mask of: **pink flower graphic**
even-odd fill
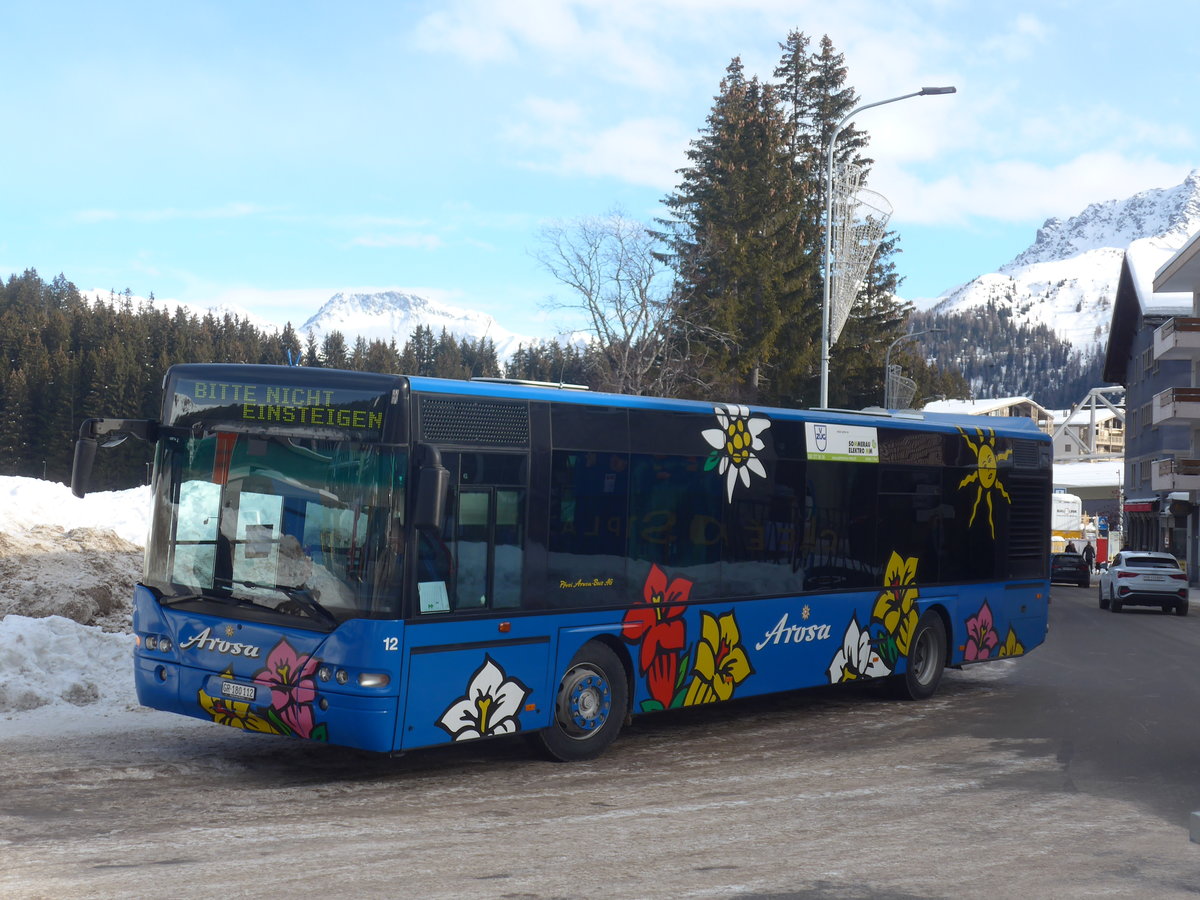
[[[272,692],[272,706],[279,718],[296,736],[311,738],[315,722],[312,706],[317,694],[314,677],[319,662],[311,657],[302,658],[286,639],[282,639],[272,650],[266,659],[266,667],[255,675],[255,682],[269,687]]]
[[[999,642],[999,638],[994,629],[993,615],[986,599],[976,616],[968,619],[966,624],[968,636],[965,652],[965,661],[975,661],[988,659]]]

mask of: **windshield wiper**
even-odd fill
[[[169,607],[196,600],[211,599],[207,597],[202,593],[192,593],[166,598],[159,596],[158,601],[161,606]]]
[[[323,620],[332,627],[338,627],[339,621],[335,615],[315,598],[311,589],[300,587],[294,587],[277,584],[274,588],[286,594],[291,601],[304,608],[311,618],[318,618]],[[267,585],[258,585],[263,588]]]
[[[309,589],[244,580],[219,578],[213,580],[232,585],[237,584],[253,589],[278,591],[284,594],[311,618],[320,620],[333,629],[340,623],[333,613],[318,602]],[[208,598],[231,605],[248,606],[286,614],[294,614],[291,610],[283,608],[289,604],[285,603],[277,607],[272,607],[247,598],[230,595],[226,597],[216,597]]]

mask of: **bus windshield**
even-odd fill
[[[162,603],[213,602],[238,606],[248,618],[289,616],[303,627],[330,628],[349,618],[398,618],[402,567],[405,454],[396,448],[342,440],[251,434],[219,430],[201,435],[163,438],[158,451],[153,526],[146,558],[145,584],[159,592]]]

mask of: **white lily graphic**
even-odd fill
[[[465,695],[454,702],[442,715],[437,724],[451,734],[454,741],[459,741],[512,733],[521,729],[517,717],[530,690],[516,679],[510,677],[488,656],[472,676]]]
[[[831,683],[841,683],[850,681],[888,676],[892,672],[872,647],[869,632],[859,628],[856,617],[853,615],[843,639],[843,644],[835,656],[828,670]]]
[[[719,453],[719,473],[726,477],[727,497],[731,501],[736,484],[740,482],[746,487],[750,486],[752,473],[760,477],[766,477],[766,470],[755,453],[766,446],[759,436],[771,426],[767,418],[751,417],[749,408],[741,405],[723,404],[713,408],[720,427],[716,429],[707,429],[702,432],[703,439]]]

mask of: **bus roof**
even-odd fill
[[[574,386],[539,385],[501,380],[478,380],[466,381],[420,376],[407,376],[411,391],[497,399],[537,400],[574,405],[589,405],[635,409],[657,409],[667,411],[711,412],[716,405],[729,405],[718,401],[714,402],[585,391],[580,391]],[[951,430],[957,427],[993,429],[996,433],[1050,442],[1050,438],[1029,418],[983,416],[953,413],[927,413],[919,411],[889,412],[880,408],[870,408],[858,411],[835,409],[801,409],[745,404],[749,410],[781,419],[795,418],[806,421],[870,425],[889,424],[921,430]]]

